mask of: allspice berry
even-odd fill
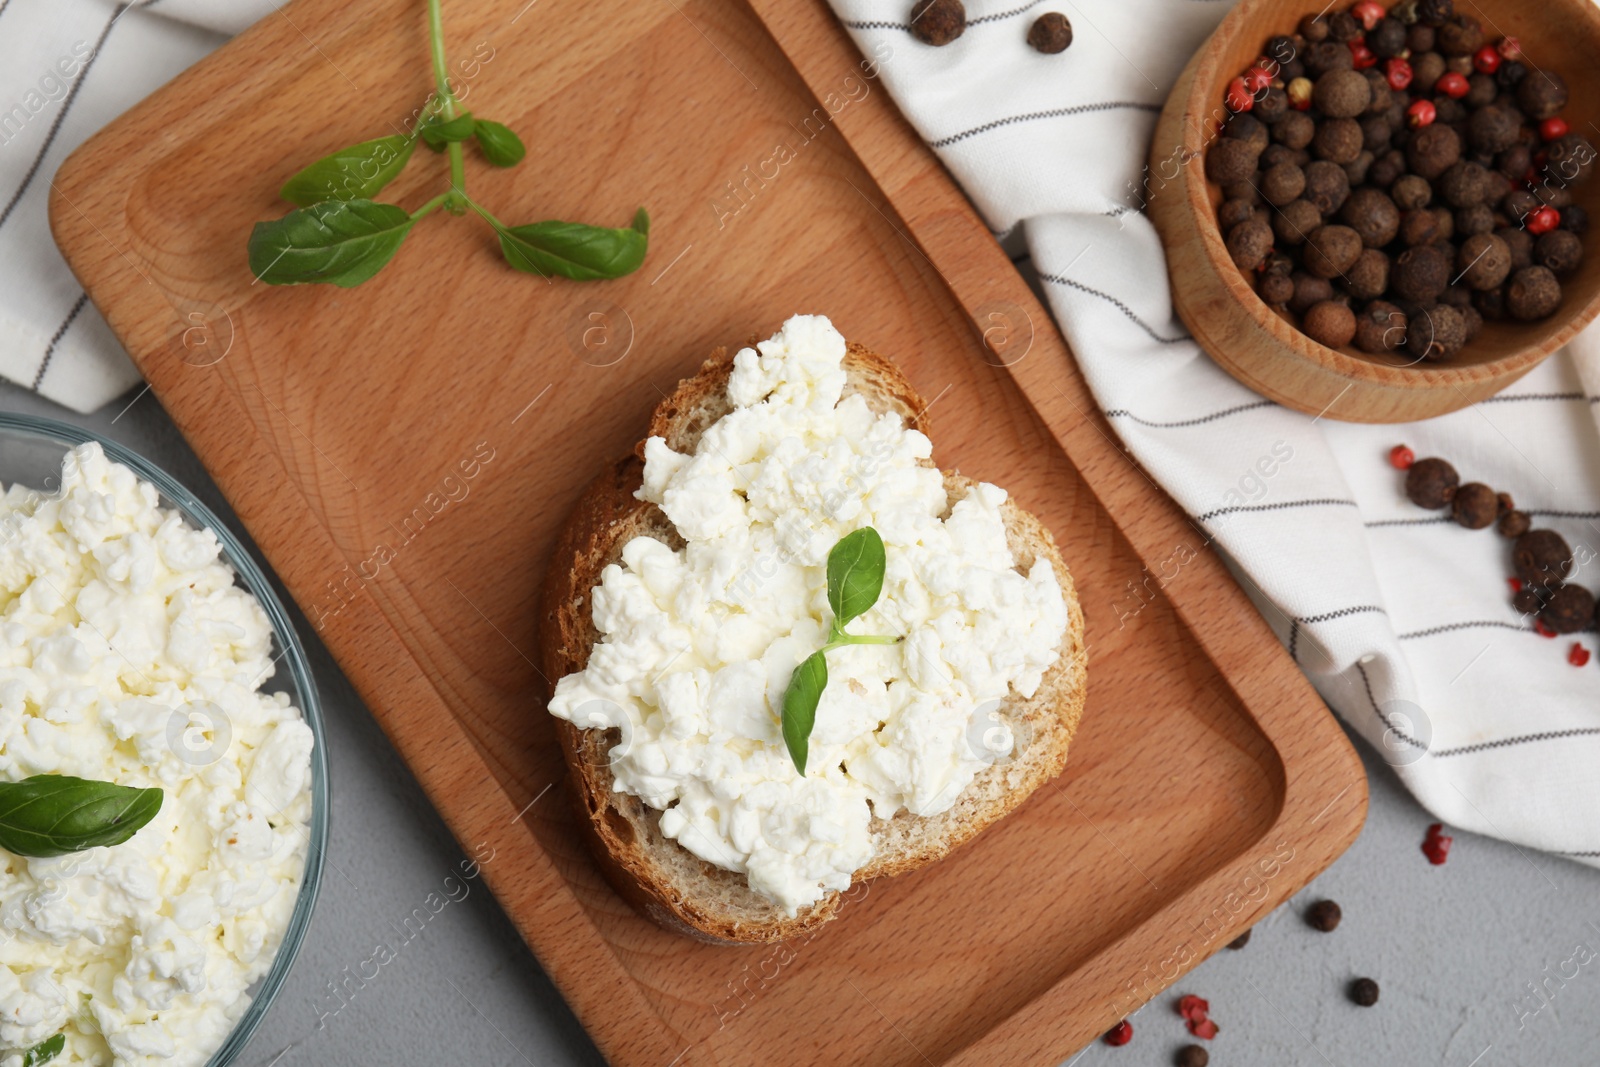
[[[1327,300],[1314,305],[1305,313],[1302,323],[1302,330],[1314,340],[1331,348],[1339,348],[1350,343],[1354,336],[1356,328],[1355,317],[1348,306],[1337,301]]]
[[[1432,199],[1433,191],[1429,182],[1420,176],[1407,174],[1397,179],[1390,188],[1389,194],[1394,205],[1402,211],[1410,211],[1428,206]]]
[[[1507,309],[1513,318],[1527,321],[1546,317],[1555,311],[1561,300],[1561,288],[1559,282],[1548,268],[1543,266],[1530,266],[1516,272],[1511,276],[1506,288],[1506,301]]]
[[[1468,323],[1465,313],[1452,305],[1441,303],[1424,310],[1412,318],[1409,341],[1425,360],[1442,361],[1451,358],[1463,348],[1468,338]]]
[[[937,46],[947,45],[961,36],[966,28],[966,14],[961,0],[917,0],[910,12],[910,33],[925,44]]]
[[[1359,123],[1349,118],[1324,119],[1319,125],[1310,145],[1317,158],[1343,165],[1354,162],[1363,150],[1363,136]]]
[[[1357,324],[1355,344],[1362,351],[1374,354],[1393,353],[1406,346],[1407,317],[1396,305],[1382,300],[1374,300],[1356,316]]]
[[[1207,177],[1221,185],[1246,181],[1256,174],[1260,150],[1245,139],[1223,137],[1217,140],[1206,153],[1205,165]]]
[[[1495,492],[1484,483],[1474,482],[1459,486],[1451,502],[1452,517],[1457,524],[1469,529],[1484,529],[1496,521],[1498,510],[1498,502]]]
[[[1531,520],[1525,512],[1513,509],[1506,512],[1499,517],[1497,524],[1497,532],[1503,537],[1514,540],[1528,531],[1531,525]]]
[[[1330,281],[1304,272],[1297,272],[1292,275],[1292,279],[1295,283],[1295,294],[1289,303],[1289,309],[1297,314],[1303,314],[1316,304],[1333,298],[1334,292]]]
[[[1066,16],[1058,12],[1049,12],[1037,18],[1030,28],[1027,37],[1028,44],[1040,53],[1055,54],[1062,52],[1071,45],[1073,38],[1072,26]]]
[[[1309,163],[1304,169],[1306,183],[1303,195],[1324,217],[1331,216],[1340,209],[1350,194],[1350,185],[1347,174],[1340,165],[1324,160]]]
[[[1407,497],[1417,506],[1432,510],[1443,508],[1450,504],[1459,486],[1459,477],[1455,469],[1448,461],[1435,457],[1416,460],[1407,472],[1405,487]]]
[[[1532,253],[1534,244],[1532,235],[1522,228],[1501,227],[1496,229],[1495,234],[1505,241],[1511,255],[1511,271],[1515,272],[1533,264]]]
[[[1362,977],[1354,980],[1350,985],[1348,993],[1352,1002],[1359,1006],[1366,1007],[1376,1006],[1379,999],[1379,986],[1372,978]]]
[[[1450,263],[1444,252],[1434,245],[1424,245],[1410,248],[1399,256],[1391,273],[1391,287],[1394,294],[1406,300],[1425,305],[1434,301],[1450,282]]]
[[[1254,215],[1256,210],[1254,205],[1244,200],[1225,200],[1218,209],[1218,219],[1219,227],[1224,233]]]
[[[1377,248],[1365,248],[1344,275],[1345,286],[1352,296],[1360,300],[1373,300],[1381,296],[1387,291],[1390,271],[1390,262],[1388,256]]]
[[[1482,202],[1487,186],[1487,170],[1479,164],[1468,160],[1452,164],[1440,177],[1437,188],[1447,203],[1456,208],[1466,207]]]
[[[1236,265],[1242,270],[1254,270],[1264,259],[1272,247],[1273,235],[1271,227],[1264,218],[1256,216],[1239,223],[1227,233],[1226,246]]]
[[[1271,126],[1271,136],[1274,141],[1294,150],[1304,149],[1309,145],[1316,132],[1316,123],[1306,112],[1296,110],[1291,111],[1278,122]]]
[[[1381,190],[1370,188],[1355,189],[1340,210],[1339,219],[1352,228],[1360,237],[1367,249],[1381,248],[1393,241],[1400,226],[1400,212],[1389,196]]]
[[[1460,158],[1460,138],[1453,127],[1435,122],[1414,132],[1407,141],[1406,158],[1411,171],[1430,181],[1439,177]]]
[[[1475,290],[1492,289],[1502,284],[1511,271],[1511,252],[1505,241],[1496,235],[1480,233],[1467,238],[1460,246],[1457,255],[1456,268],[1467,286]]]
[[[1270,306],[1286,305],[1293,296],[1295,289],[1294,281],[1288,274],[1272,271],[1262,272],[1257,283],[1257,291],[1263,301]]]
[[[1321,226],[1308,237],[1303,258],[1306,269],[1313,274],[1326,278],[1332,278],[1342,274],[1353,265],[1363,248],[1362,240],[1354,230],[1346,226],[1334,224]]]
[[[1523,125],[1522,116],[1509,107],[1498,104],[1492,104],[1475,110],[1468,118],[1467,133],[1469,144],[1476,150],[1497,153],[1505,152],[1516,145]],[[1527,169],[1525,165],[1522,171],[1516,172],[1513,176],[1519,179]]]
[[[1566,584],[1553,592],[1540,613],[1540,619],[1552,630],[1559,634],[1575,633],[1589,625],[1595,616],[1596,604],[1594,596],[1582,586],[1577,584]]]
[[[1209,1054],[1205,1048],[1196,1044],[1189,1044],[1180,1049],[1174,1061],[1177,1067],[1209,1067]]]
[[[1516,95],[1517,101],[1523,112],[1529,118],[1536,121],[1554,117],[1567,105],[1569,95],[1567,86],[1561,75],[1552,71],[1534,71],[1530,72],[1517,86]]]
[[[1331,900],[1322,900],[1312,905],[1306,913],[1306,922],[1315,929],[1322,932],[1331,932],[1338,927],[1342,918],[1342,911],[1339,905]]]
[[[1549,586],[1563,581],[1570,572],[1573,556],[1571,548],[1561,535],[1550,529],[1534,529],[1517,538],[1513,547],[1512,562],[1517,576],[1530,586]]]
[[[1583,250],[1581,240],[1576,234],[1560,229],[1544,233],[1537,238],[1534,245],[1533,257],[1535,262],[1556,274],[1568,273],[1576,269],[1582,262]]]
[[[1322,75],[1314,84],[1312,106],[1326,118],[1353,118],[1364,113],[1371,102],[1372,90],[1364,75],[1354,70],[1334,70]]]
[[[1272,225],[1280,245],[1292,247],[1301,245],[1311,233],[1322,225],[1322,216],[1308,200],[1300,199],[1281,207],[1273,216]]]
[[[1283,206],[1299,199],[1305,187],[1305,175],[1302,169],[1292,163],[1284,162],[1267,169],[1262,175],[1261,186],[1262,195],[1267,202],[1275,206]]]

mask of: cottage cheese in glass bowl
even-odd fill
[[[48,1063],[159,1067],[219,1067],[236,1059],[277,993],[305,935],[320,880],[327,825],[326,757],[316,693],[302,647],[278,599],[242,544],[182,485],[127,450],[68,425],[0,413],[0,782],[54,773],[164,791],[160,812],[125,843],[42,859],[0,851],[0,1067],[17,1067],[59,1045]]]

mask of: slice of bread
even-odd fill
[[[793,916],[749,888],[745,875],[704,862],[659,831],[660,812],[614,787],[608,756],[621,731],[579,728],[560,718],[554,721],[595,852],[606,875],[621,895],[653,920],[688,935],[716,942],[771,942],[793,937],[835,917],[840,895],[834,892]],[[1046,527],[1009,498],[1004,505],[1007,539],[1024,574],[1041,555],[1052,564],[1068,605],[1069,621],[1057,659],[1030,700],[1012,694],[999,713],[1018,741],[1012,757],[982,770],[949,810],[926,818],[903,811],[889,819],[873,819],[874,859],[854,876],[859,880],[907,873],[941,858],[1019,806],[1035,789],[1061,772],[1086,698],[1083,618],[1071,577]],[[677,550],[685,543],[658,506],[635,498],[643,474],[642,441],[635,454],[615,463],[589,486],[575,507],[550,562],[544,585],[541,645],[542,667],[549,683],[583,669],[600,635],[592,623],[590,596],[605,566],[620,560],[622,547],[635,536],[653,536]],[[648,432],[681,453],[692,452],[702,432],[733,408],[725,393],[734,360],[719,348],[693,378],[686,379],[655,409]],[[928,433],[924,404],[901,372],[890,361],[852,342],[846,353],[847,395],[860,392],[874,412],[897,411],[915,428]],[[975,483],[954,472],[944,473],[952,504]]]

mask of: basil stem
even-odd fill
[[[160,788],[136,788],[62,775],[46,774],[0,784],[0,848],[24,857],[49,857],[126,842],[161,810],[164,794]]]

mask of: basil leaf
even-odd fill
[[[282,187],[279,196],[302,207],[326,201],[369,199],[401,173],[416,146],[413,139],[401,136],[386,136],[344,148],[313,163],[290,178]]]
[[[641,207],[635,218],[635,225],[629,228],[611,229],[555,220],[499,229],[502,252],[508,263],[518,270],[545,275],[559,275],[575,280],[586,280],[616,278],[637,270],[644,260],[647,248],[648,216]]]
[[[522,161],[526,154],[525,146],[516,133],[503,124],[486,120],[478,120],[473,133],[483,155],[490,164],[499,167],[510,167]]]
[[[828,680],[827,668],[824,652],[818,651],[802,662],[793,673],[784,697],[781,718],[782,732],[789,754],[802,777],[806,772],[809,738],[814,725],[817,707]]]
[[[143,789],[61,775],[47,774],[0,784],[0,847],[22,857],[48,857],[126,842],[159,812],[164,797],[161,788]]]
[[[880,597],[886,569],[885,547],[878,532],[870,526],[856,530],[842,538],[829,553],[827,568],[828,578],[828,599],[835,616],[835,631],[841,631],[848,622],[869,610]]]
[[[21,1067],[39,1067],[53,1059],[64,1050],[65,1036],[64,1032],[55,1035],[43,1041],[28,1049],[24,1055]]]
[[[475,128],[475,121],[469,112],[464,112],[450,120],[442,120],[437,117],[431,118],[418,128],[420,136],[432,149],[441,150],[449,143],[465,141],[473,136]]]
[[[326,202],[297,210],[278,220],[256,224],[249,241],[249,266],[259,280],[275,285],[325,282],[351,288],[373,277],[392,257],[413,224],[413,217],[399,206],[366,200]]]

